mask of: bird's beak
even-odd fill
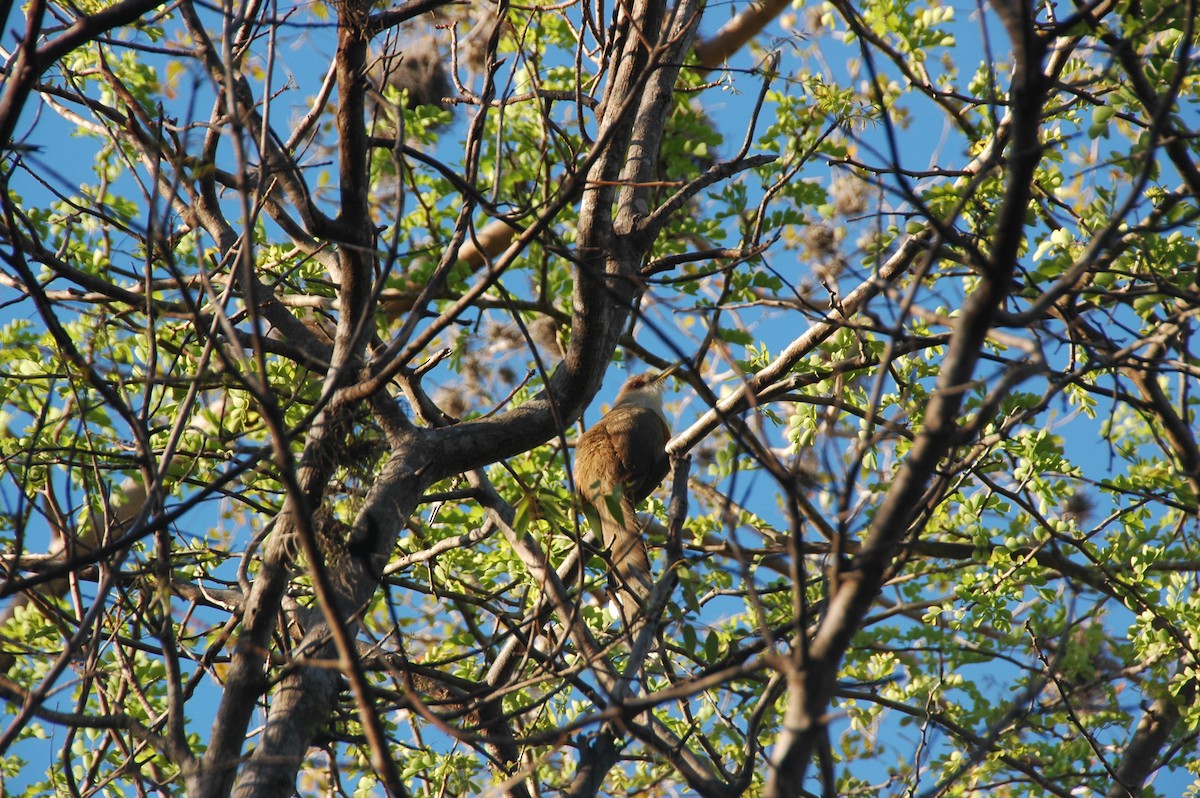
[[[683,364],[682,362],[677,362],[661,372],[653,378],[652,383],[656,386],[662,385],[668,377],[669,377],[679,370]]]

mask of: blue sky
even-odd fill
[[[75,191],[80,181],[95,181],[91,170],[91,149],[72,137],[72,127],[45,108],[39,115],[31,104],[17,135],[32,131],[25,141],[43,149],[30,157],[42,173],[53,175],[57,189]],[[332,50],[329,28],[316,27],[302,31],[285,48],[292,73],[278,72],[273,85],[283,87],[285,79],[298,83],[277,108],[289,108],[294,117],[304,112],[306,99],[314,95],[323,75],[320,71]],[[910,123],[902,132],[901,164],[907,168],[923,169],[944,159],[951,165],[958,162],[964,142],[948,137],[938,115],[926,114],[914,106]],[[706,93],[706,107],[726,137],[725,156],[737,148],[760,78],[743,72],[733,77],[735,90]],[[951,54],[965,65],[977,60],[982,47],[980,18],[975,5],[956,5],[959,39]],[[1106,467],[1107,443],[1100,438],[1098,425],[1084,425],[1090,434],[1072,436],[1068,447],[1075,460],[1092,464],[1100,477]],[[857,49],[825,36],[820,43],[820,52],[833,81],[862,80],[862,72],[852,78],[847,62],[857,57]],[[795,328],[754,323],[760,311],[744,312],[751,329],[762,332],[766,344],[775,350],[799,331],[803,322],[797,317]],[[739,486],[748,502],[767,508],[774,504],[774,486],[767,479],[742,477]],[[599,404],[610,402],[626,372],[614,367],[587,418],[596,419]],[[886,153],[882,128],[868,126],[859,131],[864,143]],[[34,318],[31,305],[9,304],[0,311],[0,323],[13,318]],[[47,190],[23,178],[14,181],[14,189],[32,199],[44,197]],[[771,255],[773,267],[794,270],[804,266],[793,252]],[[1159,788],[1166,794],[1181,792],[1188,779],[1164,773]],[[724,19],[720,6],[710,6],[703,33],[711,33]],[[683,403],[674,410],[680,426],[701,409],[694,403]],[[747,71],[759,61],[759,55],[749,52],[739,55],[731,66]],[[980,681],[981,685],[994,678],[998,690],[1008,683],[1003,669],[985,672]],[[793,35],[774,25],[764,44],[772,38],[783,48]],[[1003,40],[989,14],[985,15],[995,50],[1001,51]],[[207,114],[210,99],[203,92],[193,111],[201,119]],[[828,181],[830,170],[820,163],[811,169],[814,178]],[[672,330],[673,316],[668,308],[657,318],[661,326]],[[0,303],[10,302],[13,293],[0,287]],[[217,523],[215,506],[210,508],[212,520],[193,519],[192,523]],[[9,483],[0,486],[6,502],[12,502]],[[900,741],[915,730],[894,730]],[[461,129],[467,113],[460,111],[455,124]],[[192,90],[185,79],[180,85],[183,92]],[[1124,624],[1126,619],[1113,618],[1114,625]],[[30,549],[38,550],[38,542],[30,541]],[[114,188],[119,191],[129,188],[118,183]],[[447,135],[445,141],[454,142],[455,135]],[[764,124],[772,111],[764,111]],[[306,50],[316,55],[305,58]],[[658,351],[667,356],[666,346]],[[906,744],[916,745],[911,736]]]

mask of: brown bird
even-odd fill
[[[576,447],[574,479],[585,513],[609,554],[613,569],[610,577],[626,624],[632,629],[639,609],[646,601],[653,585],[647,551],[635,510],[664,479],[671,467],[665,448],[671,432],[662,408],[662,394],[668,377],[678,368],[677,364],[660,373],[647,373],[630,377],[621,388],[610,411],[580,437]]]

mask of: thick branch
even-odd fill
[[[833,695],[838,667],[852,638],[882,586],[884,575],[904,538],[913,533],[910,526],[936,467],[957,443],[957,417],[996,312],[1007,295],[1023,234],[1034,172],[1040,158],[1038,131],[1045,88],[1040,67],[1044,46],[1036,37],[1028,5],[1017,2],[997,6],[1012,39],[1015,68],[1010,94],[1013,122],[1004,200],[999,211],[988,268],[974,292],[965,301],[920,432],[898,472],[870,526],[861,551],[830,589],[829,606],[811,642],[800,641],[786,672],[789,694],[783,726],[772,755],[766,794],[774,798],[800,796],[808,765],[824,735],[826,709]]]

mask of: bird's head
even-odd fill
[[[628,405],[646,407],[661,412],[662,403],[661,396],[665,388],[667,378],[677,371],[681,364],[677,363],[660,372],[648,372],[630,376],[622,386],[614,402],[613,407]]]

